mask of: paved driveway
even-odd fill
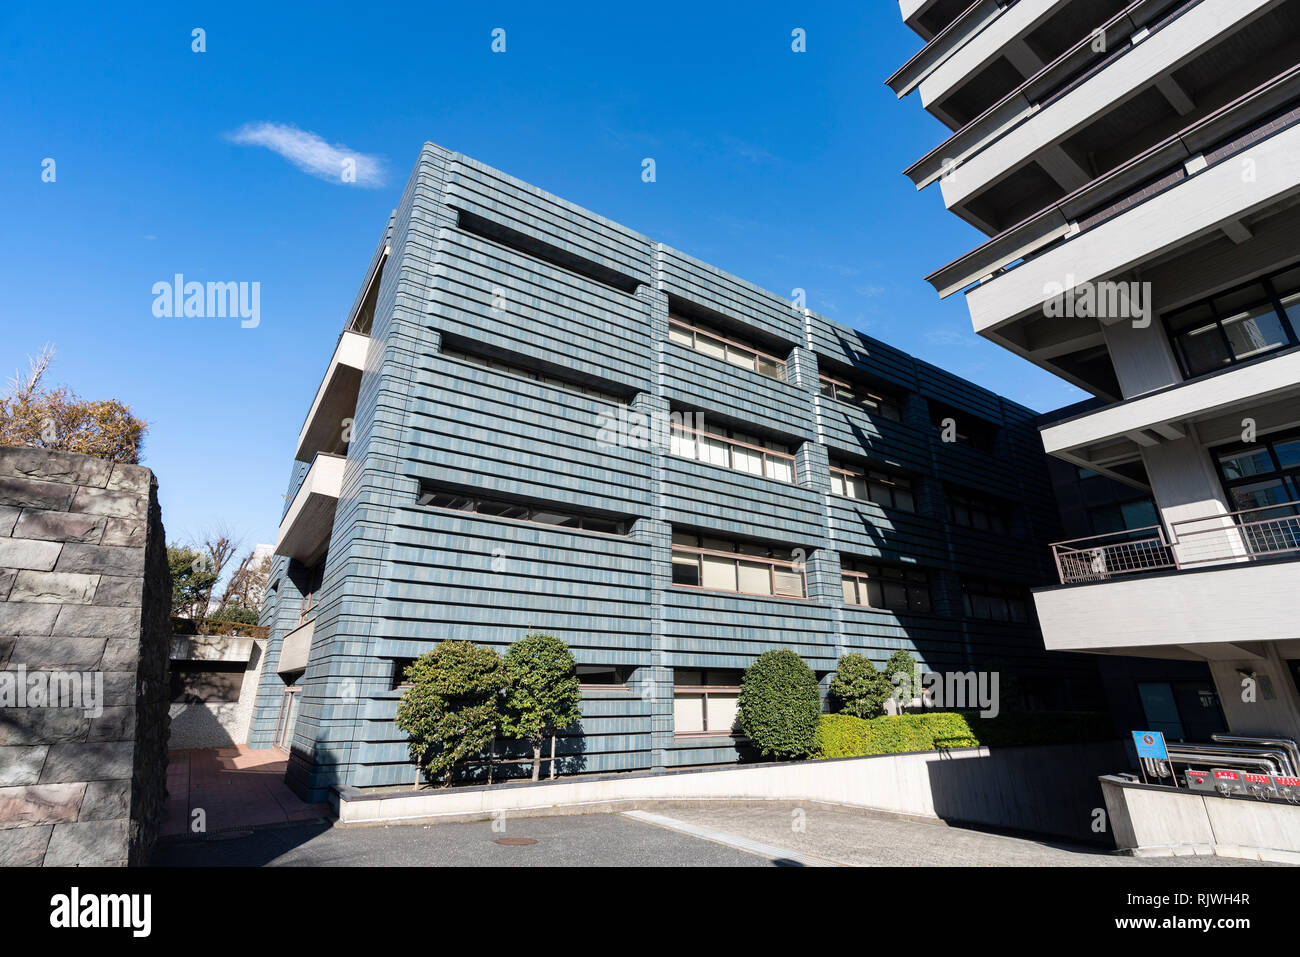
[[[1132,859],[1098,850],[952,827],[944,824],[813,803],[761,802],[647,803],[634,812],[506,819],[504,833],[487,823],[338,828],[322,823],[285,826],[208,836],[205,841],[163,842],[154,854],[155,866],[261,865],[280,866],[777,866],[855,865],[860,866],[1091,866],[1142,867],[1267,866],[1214,858]],[[501,839],[533,839],[536,843],[510,846],[496,843]]]

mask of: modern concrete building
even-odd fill
[[[1237,733],[1300,736],[1300,272],[1300,6],[1280,0],[1023,0],[975,3],[901,0],[904,17],[926,43],[888,83],[901,96],[918,89],[924,106],[950,130],[943,142],[906,171],[919,188],[938,182],[946,207],[989,236],[986,242],[927,277],[943,297],[964,290],[976,332],[1101,399],[1099,405],[1042,428],[1044,448],[1067,463],[1147,491],[1157,510],[1143,526],[1092,533],[1054,546],[1059,584],[1034,595],[1047,648],[1204,661],[1210,667],[1229,726]]]
[[[932,671],[999,670],[1005,707],[1097,707],[1096,670],[1088,656],[1047,655],[1029,611],[1029,586],[1050,581],[1049,541],[1060,534],[1032,411],[455,152],[427,143],[379,242],[299,435],[262,623],[271,629],[249,744],[290,750],[290,781],[301,793],[322,800],[331,786],[411,785],[416,776],[394,719],[403,667],[443,639],[466,639],[503,648],[532,629],[557,633],[575,650],[585,693],[581,728],[561,740],[565,771],[652,769],[734,762],[743,746],[731,733],[741,669],[767,648],[792,648],[824,677],[844,652],[859,651],[882,665],[895,649],[912,649]]]

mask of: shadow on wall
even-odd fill
[[[1017,830],[1114,848],[1098,776],[1130,767],[1123,741],[1113,741],[1054,748],[995,748],[986,756],[934,761],[927,766],[935,815],[948,822],[1006,828],[1013,821]],[[1026,774],[1027,755],[1036,753],[1042,756]]]
[[[237,703],[233,702],[213,703],[171,704],[171,727],[168,742],[169,750],[178,750],[228,746],[245,743],[235,740],[231,728],[236,719]]]

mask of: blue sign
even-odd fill
[[[1163,733],[1150,731],[1133,731],[1132,733],[1139,758],[1147,758],[1163,760],[1168,760],[1168,751]]]

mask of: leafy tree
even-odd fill
[[[132,414],[130,407],[115,399],[91,401],[81,399],[66,386],[50,390],[41,388],[41,380],[55,356],[53,349],[47,345],[38,357],[29,359],[29,369],[26,374],[16,373],[6,394],[0,397],[0,445],[33,447],[82,453],[114,461],[133,464],[138,462],[147,425]]]
[[[542,746],[545,738],[579,722],[581,699],[575,661],[564,640],[550,634],[537,633],[527,635],[511,645],[505,657],[505,669],[508,681],[506,695],[503,734],[529,741],[533,752],[532,780],[539,781]]]
[[[908,651],[900,649],[892,654],[885,667],[884,676],[890,688],[890,693],[900,704],[900,708],[910,706],[913,700],[923,692],[917,679],[917,659]]]
[[[780,759],[808,757],[816,751],[816,733],[821,709],[820,692],[815,674],[795,652],[786,648],[764,652],[746,670],[743,676],[738,705],[738,725],[763,756]]]
[[[829,688],[835,712],[862,718],[871,718],[883,714],[885,704],[894,690],[887,676],[881,674],[867,657],[852,652],[841,657]]]
[[[481,753],[490,747],[501,726],[500,697],[506,682],[503,660],[494,649],[463,641],[448,640],[442,642],[407,668],[405,676],[410,684],[399,702],[396,725],[410,736],[410,754],[432,779],[442,775],[442,787],[450,786],[455,768],[464,761]]]
[[[184,545],[168,545],[167,553],[172,582],[172,613],[180,617],[201,618],[206,610],[207,598],[217,579],[210,558],[206,553]]]

